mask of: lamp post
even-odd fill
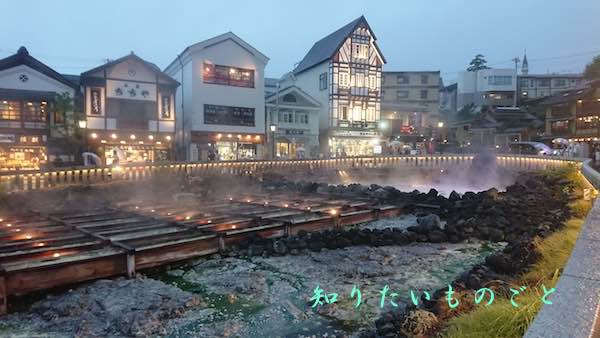
[[[270,127],[271,134],[272,150],[272,159],[275,159],[275,133],[277,129],[277,127],[275,124],[271,124]]]
[[[85,120],[80,120],[79,119],[78,124],[79,129],[83,130],[83,145],[84,151],[87,151],[87,121]]]

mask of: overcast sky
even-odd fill
[[[0,57],[5,57],[15,52],[22,45],[26,46],[32,55],[62,73],[77,74],[101,64],[103,59],[120,57],[132,51],[164,69],[186,46],[231,30],[270,58],[266,71],[266,76],[277,77],[293,68],[316,41],[363,14],[374,31],[381,49],[387,60],[384,70],[440,70],[446,84],[456,78],[456,72],[464,69],[475,54],[482,53],[493,68],[514,67],[510,59],[522,56],[526,48],[530,66],[530,73],[564,72],[580,72],[594,55],[600,54],[600,0],[392,0],[347,0],[339,1],[325,0],[267,1],[253,0],[185,1],[125,0],[79,1],[54,0],[50,1],[4,0],[0,34]]]

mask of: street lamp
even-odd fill
[[[87,150],[87,128],[87,121],[85,120],[79,120],[78,123],[78,127],[83,130],[83,147],[86,152]]]
[[[437,127],[439,128],[443,128],[444,126],[444,122],[441,121],[437,123]]]
[[[275,124],[271,124],[270,127],[272,143],[272,159],[275,159],[275,133],[277,129],[277,127]]]

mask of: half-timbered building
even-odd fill
[[[362,16],[315,43],[306,55],[293,71],[284,78],[284,85],[295,85],[317,100],[321,105],[319,121],[321,153],[330,157],[371,155],[381,151],[380,140],[381,133],[379,129],[381,94],[381,78],[382,66],[386,62],[376,42],[376,38],[365,18]]]

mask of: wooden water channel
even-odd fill
[[[34,211],[17,215],[1,215],[0,228],[0,313],[4,314],[7,310],[7,297],[102,278],[121,275],[132,277],[140,270],[222,251],[255,235],[267,238],[274,238],[297,233],[302,230],[313,231],[340,228],[383,218],[399,215],[401,211],[398,207],[380,204],[372,200],[339,199],[315,194],[271,194],[267,195],[246,195],[239,199],[230,197],[218,200],[200,202],[194,201],[154,205],[119,204],[114,207],[90,210],[74,210],[45,213]]]

